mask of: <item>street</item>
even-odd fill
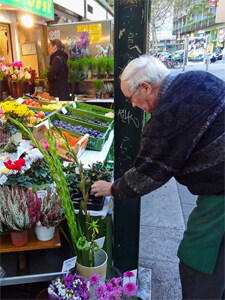
[[[225,59],[221,60],[219,60],[214,63],[209,64],[208,67],[208,72],[209,72],[216,76],[225,81]],[[202,65],[198,64],[200,65],[186,66],[185,67],[185,72],[190,71],[197,70],[206,71],[206,64]],[[173,74],[178,74],[184,71],[182,67],[179,69],[170,69],[172,75]]]

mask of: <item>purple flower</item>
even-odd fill
[[[124,273],[124,277],[129,277],[127,278],[134,277],[134,273],[130,271],[128,271]]]
[[[117,286],[117,278],[113,277],[110,281],[110,282],[113,286]]]
[[[134,283],[130,282],[126,284],[125,284],[123,288],[123,290],[125,294],[125,295],[129,296],[133,296],[136,295],[137,291],[137,285]]]
[[[118,286],[123,282],[123,278],[119,277],[117,278],[116,279],[116,285]]]
[[[106,286],[106,290],[108,291],[112,291],[113,287],[112,283],[111,284],[110,282],[105,284]]]
[[[106,285],[104,284],[99,285],[96,289],[96,293],[95,291],[97,297],[99,298],[104,296],[104,294],[106,290]]]
[[[90,285],[93,286],[99,284],[100,276],[99,274],[92,274],[89,279]]]

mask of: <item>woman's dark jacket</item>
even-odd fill
[[[68,100],[70,92],[69,88],[68,79],[68,68],[67,63],[68,55],[62,50],[58,50],[50,56],[50,68],[48,73],[47,74],[48,82],[49,80],[50,95],[55,97],[59,97],[59,100]]]

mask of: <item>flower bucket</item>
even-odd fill
[[[55,227],[50,227],[48,228],[44,226],[36,226],[35,229],[36,236],[38,240],[43,241],[48,241],[52,239],[54,237]]]
[[[28,230],[26,230],[22,232],[10,232],[12,242],[14,246],[19,247],[23,246],[28,243]]]
[[[11,81],[12,89],[12,94],[13,98],[18,99],[18,98],[23,96],[24,90],[24,82],[18,81],[19,82]]]
[[[100,275],[100,281],[104,282],[106,278],[107,264],[108,256],[106,252],[102,249],[101,249],[94,253],[95,257],[95,263],[96,267],[86,267],[76,262],[77,273],[86,280],[88,280],[91,275],[95,273]]]

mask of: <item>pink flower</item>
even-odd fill
[[[106,285],[104,284],[99,285],[96,289],[96,292],[95,293],[98,298],[103,297],[106,290]]]
[[[21,61],[17,61],[12,64],[16,67],[23,67],[23,62]]]
[[[56,149],[57,151],[59,147],[59,143],[57,142],[56,142]]]
[[[47,150],[45,151],[49,151],[48,142],[46,140],[41,143],[41,145]]]
[[[5,57],[0,57],[0,61],[2,62],[5,61]]]
[[[117,278],[116,279],[116,283],[118,286],[123,282],[123,278],[119,277]]]
[[[4,113],[3,112],[3,108],[0,107],[0,114]]]
[[[125,294],[125,295],[129,296],[133,296],[136,295],[137,291],[137,285],[134,283],[130,282],[126,284],[125,284],[123,288],[123,290]]]
[[[113,287],[113,285],[109,282],[110,283],[106,283],[106,290],[108,291],[112,291]]]
[[[134,273],[130,271],[128,271],[124,273],[124,277],[129,277],[127,278],[134,277]]]
[[[89,279],[90,285],[93,286],[99,284],[100,276],[99,274],[92,274]]]
[[[18,79],[17,78],[17,77],[14,73],[12,76],[13,81],[14,80]]]

